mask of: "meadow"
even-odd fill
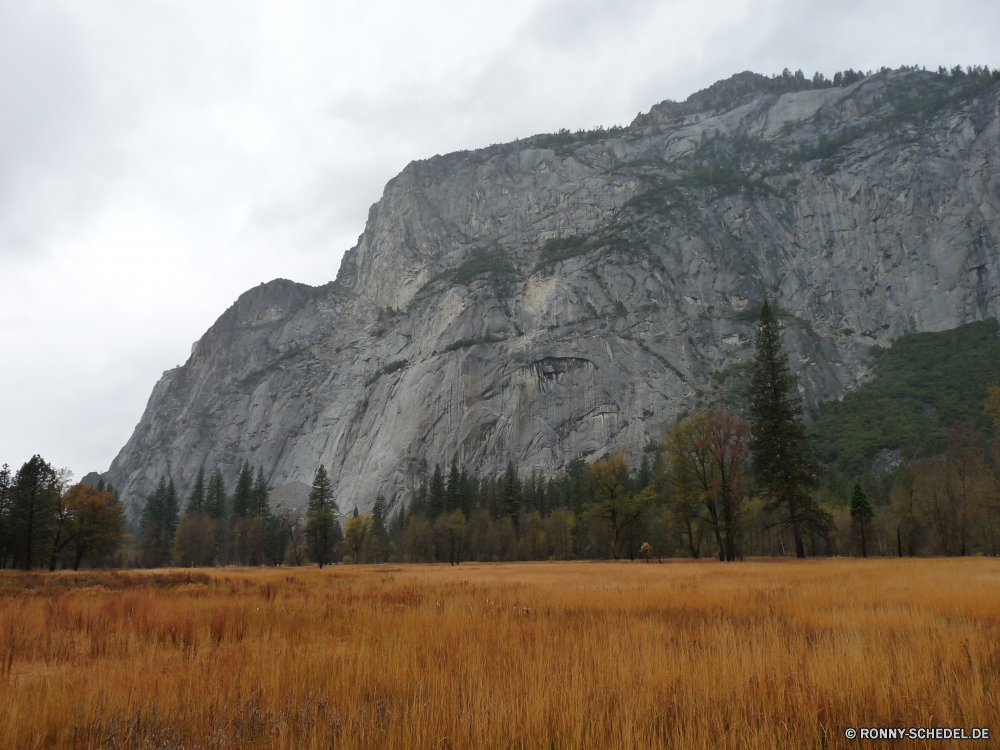
[[[988,558],[917,559],[635,563],[534,563],[293,568],[41,573],[0,572],[0,748],[783,748],[876,747],[879,743],[844,738],[847,727],[989,727],[1000,734],[1000,712],[994,692],[1000,670],[1000,561]],[[948,743],[903,741],[893,744],[934,748]]]

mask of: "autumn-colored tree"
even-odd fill
[[[355,563],[361,562],[362,555],[365,550],[365,545],[370,539],[373,523],[371,514],[359,514],[351,517],[346,524],[345,533],[345,538],[348,548]]]
[[[180,518],[174,539],[172,554],[173,564],[178,567],[198,567],[212,565],[215,560],[216,550],[216,522],[205,513],[185,513]]]
[[[520,558],[526,560],[542,559],[544,551],[544,521],[538,510],[522,510],[518,523],[518,527],[520,546]]]
[[[449,560],[451,564],[459,564],[461,556],[461,546],[464,539],[466,527],[466,518],[464,514],[460,509],[457,509],[448,516],[445,526],[446,541],[449,549]]]
[[[640,518],[644,507],[642,498],[632,495],[629,491],[629,469],[622,454],[614,454],[607,459],[596,461],[589,466],[588,473],[593,490],[593,502],[589,505],[585,514],[588,518],[601,520],[605,524],[610,536],[612,554],[615,560],[621,559],[623,532]]]
[[[944,456],[947,467],[946,480],[946,491],[948,499],[948,510],[955,536],[948,552],[964,556],[969,555],[970,537],[974,528],[982,528],[986,520],[983,511],[988,496],[994,495],[991,479],[982,459],[984,452],[984,442],[980,434],[969,424],[960,422],[952,426],[947,435]]]
[[[124,509],[113,492],[86,486],[81,483],[73,486],[67,496],[67,503],[70,508],[72,521],[69,531],[72,541],[69,547],[72,553],[72,568],[77,571],[84,559],[89,558],[92,565],[117,553],[126,542],[125,527],[126,522]]]
[[[54,571],[58,560],[69,543],[73,541],[74,535],[72,528],[73,512],[69,502],[69,493],[61,491],[63,487],[59,487],[53,497],[52,510],[52,540],[49,545],[49,572]]]
[[[558,560],[564,560],[571,559],[573,555],[573,532],[576,522],[574,514],[563,507],[558,507],[553,509],[545,519],[544,526],[544,539],[548,555]]]
[[[744,483],[745,472],[744,468],[748,458],[749,425],[742,419],[730,411],[712,411],[707,421],[708,440],[713,469],[709,489],[710,502],[714,504],[720,543],[720,558],[731,562],[737,559],[739,541],[742,535],[743,506],[746,493]]]
[[[433,530],[429,521],[421,515],[410,514],[405,523],[400,540],[400,549],[404,560],[408,562],[432,562],[434,558],[434,549]]]
[[[285,563],[300,567],[305,561],[308,544],[305,531],[304,515],[300,509],[291,507],[279,506],[274,514],[280,522],[282,533],[287,535],[287,544],[285,548]]]

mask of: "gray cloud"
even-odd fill
[[[411,160],[558,129],[622,124],[664,97],[678,99],[745,68],[773,74],[785,67],[824,72],[902,64],[1000,64],[993,36],[1000,23],[1000,6],[993,2],[813,2],[725,0],[712,4],[647,0],[510,0],[504,3],[289,0],[283,3],[96,0],[0,1],[0,342],[6,361],[0,372],[0,459],[17,466],[35,452],[78,473],[105,468],[129,435],[161,370],[185,361],[191,344],[244,289],[277,276],[321,284],[335,277],[342,252],[353,245],[383,184]]]

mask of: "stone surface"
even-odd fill
[[[997,314],[1000,189],[1000,110],[997,84],[965,98],[930,73],[881,73],[850,86],[785,94],[747,94],[755,79],[743,79],[737,104],[701,111],[695,103],[659,105],[627,128],[593,133],[551,135],[412,163],[387,185],[356,247],[346,253],[335,282],[316,288],[280,279],[247,291],[203,336],[184,365],[163,374],[133,435],[105,474],[130,500],[140,502],[166,472],[186,494],[199,467],[222,468],[230,489],[243,459],[263,466],[272,486],[309,484],[320,461],[329,467],[340,509],[369,508],[380,492],[397,505],[407,499],[424,473],[454,457],[478,474],[500,473],[510,459],[523,471],[554,472],[576,457],[623,450],[633,462],[679,413],[729,397],[719,382],[752,356],[753,310],[765,296],[788,313],[782,323],[808,409],[857,385],[869,372],[869,348],[912,330],[941,330]],[[553,238],[584,237],[584,253],[550,263]],[[901,117],[900,109],[928,92],[954,100]]]

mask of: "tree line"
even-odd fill
[[[589,463],[574,461],[564,473],[546,480],[535,472],[522,481],[511,462],[502,476],[483,480],[465,475],[453,460],[446,480],[439,465],[418,496],[389,529],[387,553],[399,560],[430,561],[541,559],[706,556],[732,562],[747,555],[828,554],[833,551],[834,514],[816,499],[822,468],[813,460],[811,441],[803,423],[797,382],[782,346],[778,322],[766,301],[761,308],[746,416],[727,410],[702,410],[677,421],[660,444],[650,447],[634,471],[619,453]],[[386,553],[373,538],[374,554]]]
[[[557,475],[521,474],[512,461],[500,476],[479,477],[461,468],[456,459],[423,478],[409,506],[391,510],[385,496],[376,497],[371,513],[341,513],[325,466],[317,468],[305,508],[272,507],[263,469],[244,462],[230,495],[220,470],[199,472],[183,504],[170,477],[163,477],[142,508],[133,540],[125,531],[124,512],[113,487],[73,485],[36,455],[13,477],[6,465],[0,473],[0,565],[20,568],[121,564],[123,544],[134,541],[126,562],[144,566],[263,565],[352,562],[443,562],[560,559],[659,559],[678,556],[736,561],[748,556],[975,554],[1000,554],[1000,450],[991,455],[988,438],[968,424],[951,425],[943,454],[907,454],[896,472],[879,478],[867,473],[849,486],[814,460],[812,439],[804,425],[797,381],[782,345],[779,323],[766,301],[761,307],[745,410],[702,409],[677,420],[659,443],[648,446],[636,468],[618,453],[587,463],[579,458]],[[993,387],[985,409],[1000,428],[1000,387]]]
[[[0,467],[0,568],[40,569],[73,568],[122,564],[122,550],[128,538],[125,532],[125,513],[114,487],[100,483],[94,488],[81,483],[71,484],[69,470],[56,469],[37,454],[27,461],[13,475],[7,463]]]

